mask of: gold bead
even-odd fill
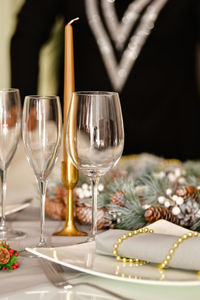
[[[178,239],[176,243],[174,243],[172,248],[170,249],[169,253],[166,258],[160,266],[160,268],[165,268],[171,259],[172,258],[171,255],[174,254],[175,250],[179,245],[181,243],[185,240],[189,238],[190,237],[195,237],[200,236],[200,233],[196,232],[192,233],[194,232],[190,232],[188,233],[183,235],[179,238]]]
[[[132,231],[134,232],[130,232],[127,234],[123,234],[122,237],[118,238],[117,242],[113,245],[113,250],[112,252],[115,256],[117,261],[123,261],[124,263],[128,262],[133,263],[131,262],[135,262],[137,263],[141,261],[138,259],[130,258],[122,258],[118,255],[118,251],[117,248],[118,248],[120,243],[121,243],[128,238],[134,236],[132,235],[137,235],[138,233],[151,232],[152,234],[153,230],[151,229],[145,228],[141,228],[137,230]],[[140,262],[142,263],[146,263],[142,261]]]

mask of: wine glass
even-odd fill
[[[124,135],[123,122],[119,97],[118,93],[110,92],[90,91],[92,92],[73,92],[67,119],[66,138],[66,143],[67,151],[72,162],[76,167],[90,178],[92,189],[92,226],[89,240],[94,240],[97,230],[97,191],[99,179],[102,176],[117,164],[122,154],[124,145]]]
[[[1,212],[0,235],[0,240],[8,240],[20,238],[25,236],[25,233],[18,231],[13,230],[8,228],[6,223],[5,212],[6,188],[6,177],[7,169],[16,151],[18,143],[20,138],[21,128],[21,107],[20,94],[18,89],[9,88],[11,89],[4,89],[0,91],[0,166],[1,188]]]
[[[45,215],[45,201],[46,195],[47,179],[56,161],[60,147],[61,140],[62,120],[60,102],[59,97],[55,96],[42,96],[36,95],[34,96],[26,96],[25,98],[22,122],[22,130],[24,146],[28,161],[33,170],[37,180],[41,197],[40,233],[40,238],[38,247],[42,247],[46,246],[46,243],[44,235]]]

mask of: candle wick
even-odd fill
[[[79,20],[79,17],[76,18],[71,20],[68,24],[70,24],[70,25],[75,21]]]

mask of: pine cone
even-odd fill
[[[117,191],[116,193],[112,194],[110,200],[112,204],[117,205],[123,207],[125,207],[124,203],[126,199],[125,198],[125,194],[121,191]]]
[[[45,207],[45,211],[48,216],[53,219],[58,220],[64,220],[66,217],[66,208],[65,204],[61,201],[59,201],[55,199],[47,199]]]
[[[5,264],[9,262],[10,258],[10,254],[8,249],[4,247],[0,247],[0,264]]]
[[[9,249],[10,248],[9,244],[6,243],[6,241],[0,241],[0,245],[1,245],[5,246],[3,247]]]
[[[76,216],[80,223],[81,222],[82,224],[91,225],[92,223],[92,208],[90,207],[81,206],[77,206],[75,210],[76,210]],[[106,228],[111,225],[111,221],[109,221],[105,218],[106,210],[105,208],[99,208],[97,212],[97,225],[98,229]]]
[[[33,108],[30,110],[29,117],[27,124],[27,127],[29,131],[32,131],[36,129],[37,125],[37,112],[35,108]]]
[[[199,216],[199,210],[200,206],[199,203],[198,203],[192,199],[189,198],[184,201],[184,204],[180,205],[180,208],[181,212],[179,216],[180,221],[180,225],[185,227],[189,228],[194,225],[194,223],[198,220]]]
[[[65,187],[62,185],[58,185],[55,190],[55,196],[58,200],[64,202],[65,204],[65,199],[67,195],[67,191]]]
[[[11,115],[6,121],[8,128],[12,128],[12,127],[16,126],[17,119],[17,115],[18,111],[17,106],[12,106],[11,109],[10,113]]]
[[[185,186],[178,188],[176,191],[176,195],[185,199],[189,197],[196,201],[196,202],[200,203],[199,192],[199,190],[194,186]]]
[[[173,215],[173,213],[168,208],[160,206],[151,206],[145,211],[145,215],[144,215],[147,222],[151,224],[152,223],[158,220],[163,219],[164,219],[178,225],[179,224],[179,220],[177,216]]]

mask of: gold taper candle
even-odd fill
[[[69,107],[72,94],[75,90],[75,85],[74,64],[74,59],[73,38],[73,29],[71,25],[74,21],[78,20],[80,18],[78,18],[71,20],[65,27],[65,50],[64,71],[64,122],[63,143],[63,158],[65,162],[67,159],[67,153],[65,144],[66,128],[67,115]]]
[[[74,236],[87,235],[83,232],[80,232],[76,227],[74,223],[74,216],[73,207],[74,209],[73,200],[73,190],[77,183],[78,179],[78,171],[75,167],[70,161],[67,153],[65,140],[66,138],[66,131],[67,115],[70,104],[72,93],[74,92],[75,88],[74,62],[73,36],[73,29],[71,25],[74,21],[78,20],[80,18],[75,18],[68,23],[65,27],[65,51],[64,74],[64,122],[63,127],[64,125],[63,132],[63,151],[62,174],[62,184],[66,187],[67,191],[66,204],[67,209],[66,212],[66,222],[64,228],[59,232],[53,235],[70,236]]]

